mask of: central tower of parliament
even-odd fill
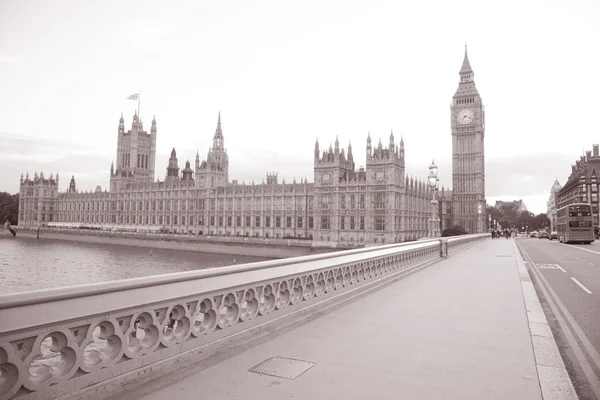
[[[116,161],[110,166],[110,190],[78,191],[73,175],[66,191],[59,192],[59,175],[47,177],[42,174],[20,176],[19,225],[26,228],[41,226],[146,232],[165,232],[200,235],[306,239],[314,242],[357,243],[390,243],[414,240],[427,236],[428,221],[432,214],[432,194],[426,182],[406,175],[405,170],[405,143],[391,132],[385,143],[380,138],[375,145],[369,133],[366,140],[366,167],[356,169],[352,145],[342,148],[337,137],[333,146],[321,149],[318,139],[314,148],[312,184],[305,179],[279,182],[277,173],[268,173],[262,183],[241,184],[229,178],[229,162],[220,114],[211,146],[202,162],[198,151],[193,169],[188,160],[181,171],[175,148],[171,152],[163,182],[155,179],[157,120],[153,118],[149,132],[144,129],[142,122],[136,112],[130,129],[126,131],[123,115],[118,123]],[[460,75],[460,82],[452,104],[453,166],[454,193],[442,188],[438,194],[442,230],[455,223],[474,233],[483,231],[484,214],[478,214],[479,206],[485,210],[483,141],[484,123],[483,105],[474,84],[472,72],[466,52]]]

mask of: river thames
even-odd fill
[[[83,243],[52,240],[43,240],[16,238],[1,238],[0,243],[0,294],[14,293],[49,288],[61,287],[163,274],[236,264],[268,260],[268,258],[173,250],[154,249],[114,245]]]

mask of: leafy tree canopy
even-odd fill
[[[6,192],[0,192],[0,224],[3,225],[8,220],[12,225],[16,225],[18,221],[18,214],[19,194],[12,195]]]

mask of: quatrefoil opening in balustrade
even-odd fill
[[[245,322],[250,320],[256,317],[259,311],[259,301],[257,298],[256,291],[252,288],[245,291],[243,296],[243,300],[241,304],[240,311],[240,319]]]
[[[240,308],[236,301],[236,296],[232,293],[230,293],[223,297],[221,306],[218,317],[218,324],[219,328],[223,329],[232,326],[237,323],[240,313]]]
[[[290,301],[292,305],[296,305],[296,304],[300,303],[304,295],[304,290],[302,284],[302,280],[299,278],[294,278],[292,289]]]
[[[342,279],[342,283],[343,287],[348,287],[351,283],[351,277],[350,268],[346,267],[344,267]]]
[[[325,274],[321,272],[322,273],[319,273],[317,277],[317,281],[316,285],[315,292],[316,297],[320,297],[324,295],[326,291],[326,281]]]
[[[153,351],[159,343],[159,331],[158,324],[154,317],[148,312],[143,312],[134,319],[127,338],[127,354],[134,357],[140,354]]]
[[[197,337],[208,334],[208,333],[213,331],[217,325],[217,313],[213,301],[210,299],[203,299],[200,303],[198,307],[198,311],[194,317],[193,322],[192,333]]]
[[[50,385],[66,378],[76,371],[77,363],[77,354],[75,349],[69,345],[69,341],[64,332],[52,332],[36,342],[34,346],[34,356],[29,364],[29,379],[26,385],[28,389],[33,390]]]
[[[327,274],[327,278],[325,281],[325,292],[328,293],[334,292],[333,291],[335,287],[335,282],[334,271],[328,271]]]
[[[86,339],[83,345],[83,359],[81,367],[84,371],[89,372],[95,369],[107,366],[116,362],[120,359],[123,353],[122,339],[117,333],[112,322],[108,321],[101,321],[95,326],[91,326],[91,337]]]
[[[291,295],[289,290],[288,287],[287,281],[282,281],[279,286],[278,289],[278,294],[276,298],[276,309],[281,310],[288,306],[290,299]]]
[[[343,286],[343,272],[341,269],[337,269],[335,272],[334,285],[334,289],[336,290],[340,290]]]
[[[263,287],[262,292],[259,303],[259,310],[260,314],[264,316],[268,314],[274,310],[276,302],[276,297],[274,293],[273,287],[269,284]]]
[[[315,295],[316,290],[316,286],[314,282],[314,278],[311,274],[307,278],[306,283],[304,289],[304,300],[308,300],[312,299]]]
[[[181,343],[187,338],[191,331],[191,322],[189,317],[187,316],[185,307],[181,305],[176,305],[170,311],[163,327],[163,345],[168,346],[174,343]]]

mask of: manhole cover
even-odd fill
[[[315,365],[315,363],[306,361],[282,357],[272,357],[255,366],[249,370],[251,372],[288,379],[294,379]]]

